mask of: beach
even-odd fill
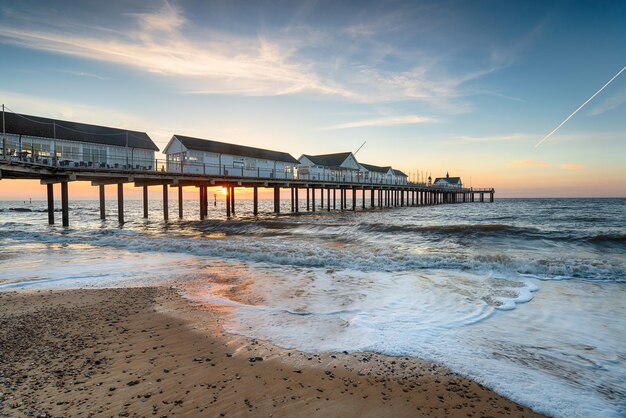
[[[173,416],[455,416],[539,416],[527,408],[518,405],[476,383],[461,377],[436,364],[409,357],[391,357],[368,353],[335,353],[311,354],[278,348],[267,342],[231,335],[223,331],[218,309],[189,302],[168,286],[130,289],[83,289],[56,291],[0,292],[0,393],[0,416]]]

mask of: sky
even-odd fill
[[[466,186],[496,188],[496,197],[535,197],[626,196],[626,71],[541,144],[537,144],[626,65],[626,2],[622,1],[340,1],[141,1],[137,0],[81,1],[2,0],[0,8],[0,101],[14,112],[145,131],[162,150],[174,133],[289,152],[294,156],[354,151],[366,142],[356,156],[360,162],[397,167],[411,176],[461,176]],[[45,191],[37,182],[0,181],[0,199],[43,198]],[[82,197],[97,196],[88,184],[71,188]]]

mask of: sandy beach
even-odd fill
[[[229,335],[221,330],[218,313],[210,307],[194,305],[182,298],[172,288],[150,288],[0,293],[0,416],[322,416],[326,417],[373,416],[538,416],[530,410],[514,403],[477,384],[434,364],[404,357],[388,357],[367,353],[341,353],[318,355],[280,349],[267,343]]]

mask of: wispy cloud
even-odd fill
[[[472,106],[463,98],[473,94],[462,92],[464,84],[510,65],[516,58],[503,48],[472,70],[461,72],[444,59],[445,54],[421,53],[412,48],[398,46],[381,35],[408,24],[405,11],[373,14],[377,19],[364,19],[322,30],[298,21],[287,27],[263,27],[251,34],[219,30],[210,25],[199,24],[188,18],[179,6],[164,2],[160,8],[142,13],[127,13],[117,20],[115,29],[97,26],[89,29],[79,23],[68,25],[67,18],[55,26],[55,19],[44,19],[47,14],[12,15],[11,23],[0,25],[0,42],[86,59],[114,63],[174,79],[182,92],[189,94],[229,94],[253,96],[267,96],[308,93],[337,97],[355,102],[368,103],[411,101],[424,103],[449,113],[468,112]]]
[[[594,107],[589,113],[590,116],[597,116],[604,113],[614,109],[620,106],[626,102],[626,90],[622,90],[610,96],[606,99]]]
[[[538,135],[537,133],[506,133],[497,135],[473,135],[453,137],[448,140],[448,143],[461,144],[496,143],[525,142],[530,141],[535,141]],[[615,131],[592,132],[582,132],[567,134],[557,134],[553,136],[552,140],[556,142],[569,142],[592,141],[596,142],[607,141],[624,141],[624,132]]]
[[[510,164],[516,167],[550,167],[550,163],[541,161],[521,160],[516,160],[518,161],[514,161]]]
[[[436,122],[436,119],[428,116],[416,115],[406,115],[404,116],[393,116],[368,119],[344,123],[321,128],[320,130],[333,130],[357,128],[370,127],[393,126],[419,124]]]
[[[567,164],[561,164],[560,167],[561,169],[570,170],[579,170],[586,169],[587,167],[587,165],[583,164],[569,163],[565,163]]]
[[[109,78],[97,74],[86,72],[70,70],[61,70],[61,72],[79,77],[84,77],[97,79],[102,80],[109,80]]]
[[[529,134],[517,133],[512,134],[497,135],[487,136],[463,136],[452,138],[450,142],[461,144],[486,143],[493,142],[516,142],[527,141],[535,137]]]
[[[5,41],[25,47],[93,60],[112,62],[167,76],[176,76],[192,79],[199,85],[210,85],[211,89],[197,89],[191,92],[202,93],[231,93],[249,95],[276,95],[307,91],[313,91],[327,94],[350,95],[342,89],[320,81],[307,65],[291,60],[290,52],[280,45],[262,37],[255,39],[240,37],[214,32],[203,33],[202,41],[186,36],[182,29],[188,23],[179,9],[166,3],[164,7],[151,13],[133,14],[137,26],[127,33],[98,33],[96,37],[35,28],[27,29],[6,26],[0,27],[0,36]]]

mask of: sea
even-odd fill
[[[626,417],[626,199],[498,199],[494,202],[347,211],[291,213],[285,198],[280,216],[272,214],[272,201],[261,201],[259,217],[252,217],[251,201],[238,200],[235,217],[226,221],[223,197],[215,207],[211,201],[208,220],[198,220],[198,201],[185,201],[185,218],[178,220],[176,202],[170,202],[170,222],[163,221],[161,201],[150,201],[150,218],[143,219],[141,201],[127,201],[124,227],[118,225],[114,200],[107,203],[108,220],[100,221],[97,201],[70,201],[70,228],[47,224],[46,202],[0,201],[0,291],[173,285],[186,298],[223,307],[227,332],[267,341],[282,347],[310,352],[374,352],[394,356],[413,356],[441,364],[543,414],[559,417]]]

